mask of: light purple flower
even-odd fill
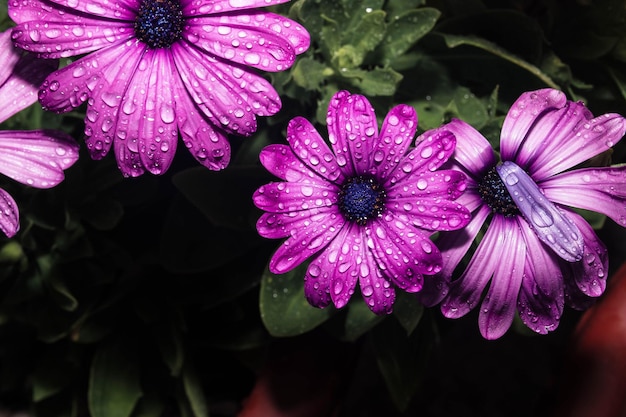
[[[147,171],[157,175],[166,172],[173,160],[180,131],[183,142],[197,161],[212,170],[220,170],[228,165],[230,158],[229,134],[248,136],[257,130],[256,116],[274,115],[281,107],[280,98],[269,82],[255,71],[283,71],[293,64],[296,56],[309,48],[310,36],[303,27],[290,19],[264,11],[260,7],[283,3],[287,0],[9,0],[9,15],[17,24],[13,31],[13,39],[18,46],[46,58],[57,58],[87,55],[50,75],[41,87],[39,98],[44,109],[56,112],[67,112],[86,102],[85,133],[87,147],[93,159],[102,159],[113,147],[119,168],[125,176],[138,176]]]
[[[33,131],[0,131],[0,173],[5,175],[21,183],[38,188],[51,188],[64,180],[64,170],[70,167],[78,158],[79,145],[65,133],[49,130],[35,130]],[[0,33],[0,108],[0,123],[36,102],[38,86],[48,74],[57,67],[58,62],[49,60],[41,60],[14,47],[11,41],[11,30]],[[0,229],[8,237],[14,236],[19,229],[19,213],[17,205],[11,195],[0,188]]]
[[[377,314],[390,313],[395,299],[395,286],[407,292],[417,292],[423,287],[424,275],[433,275],[441,269],[442,259],[438,249],[429,238],[434,231],[459,229],[469,222],[469,210],[454,201],[465,189],[465,175],[459,171],[437,170],[455,150],[455,137],[445,130],[419,137],[415,148],[407,152],[417,129],[417,115],[412,107],[400,104],[388,113],[379,132],[374,110],[365,97],[340,90],[330,101],[327,116],[327,124],[331,149],[312,125],[302,117],[292,118],[287,129],[287,145],[276,144],[267,146],[260,154],[261,163],[273,174],[284,181],[270,183],[259,188],[252,197],[255,205],[266,212],[257,221],[259,235],[269,238],[286,238],[269,262],[270,271],[277,274],[285,273],[312,257],[304,278],[304,294],[311,305],[322,308],[332,303],[338,308],[345,306],[353,293],[358,280],[362,296],[370,309]]]
[[[577,309],[583,309],[604,292],[608,267],[607,250],[588,223],[572,208],[580,208],[605,214],[622,226],[626,226],[626,167],[587,167],[571,170],[591,158],[609,149],[622,138],[626,130],[626,120],[618,114],[606,114],[595,118],[581,102],[568,101],[562,92],[549,88],[522,94],[509,110],[502,127],[500,141],[501,164],[488,142],[478,131],[463,121],[454,120],[440,128],[453,133],[457,139],[456,151],[449,167],[462,170],[468,177],[467,190],[459,200],[473,212],[473,219],[464,230],[442,234],[437,242],[443,253],[444,267],[438,276],[439,282],[420,294],[429,305],[441,301],[441,310],[446,317],[455,318],[463,316],[480,304],[479,327],[484,338],[493,339],[501,337],[509,328],[517,311],[524,324],[537,333],[544,334],[557,328],[565,304]],[[460,277],[450,282],[454,272],[482,229],[485,233]]]

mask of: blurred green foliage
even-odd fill
[[[299,21],[311,32],[312,46],[289,71],[268,75],[284,101],[279,114],[259,121],[259,130],[251,139],[232,138],[234,156],[230,167],[218,174],[199,167],[181,146],[173,166],[164,176],[123,179],[111,157],[93,162],[85,152],[60,186],[50,190],[35,190],[2,178],[0,185],[11,192],[20,206],[22,229],[14,239],[0,239],[0,405],[28,409],[38,417],[146,417],[173,416],[196,417],[236,415],[273,347],[282,341],[316,335],[353,346],[365,365],[355,366],[349,379],[360,391],[345,389],[346,415],[363,415],[375,400],[388,416],[413,415],[418,399],[425,415],[443,415],[454,408],[437,396],[421,397],[433,375],[430,359],[452,335],[477,333],[474,319],[450,323],[403,293],[392,316],[374,317],[356,293],[346,310],[314,309],[303,299],[302,267],[280,277],[269,273],[266,264],[280,242],[259,238],[254,224],[260,213],[250,202],[253,190],[272,179],[258,162],[258,152],[269,143],[283,143],[288,119],[305,115],[325,135],[325,116],[328,99],[340,88],[367,95],[381,119],[394,104],[407,103],[418,109],[420,132],[458,116],[482,131],[495,144],[505,111],[522,92],[548,86],[564,90],[570,98],[584,100],[595,114],[626,111],[626,8],[622,1],[446,0],[296,0],[272,9]],[[0,125],[2,129],[62,128],[81,142],[84,108],[64,115],[47,114],[36,104]],[[545,382],[530,378],[531,383],[507,393],[517,406],[498,415],[517,416],[538,415],[534,399],[547,389]],[[517,333],[504,338],[534,339],[535,354],[550,356],[564,347],[568,329],[566,316],[561,330],[540,340]],[[468,397],[485,394],[471,385],[457,399],[466,415],[492,416]],[[376,400],[360,398],[367,392],[359,378],[382,381],[388,388]],[[617,238],[609,242],[612,266],[623,262],[626,250]],[[614,237],[620,232],[612,222],[593,219],[601,234]],[[0,6],[1,28],[11,27],[4,2]],[[625,162],[621,144],[612,152],[613,163]]]

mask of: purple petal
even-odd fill
[[[289,182],[310,183],[315,184],[319,186],[325,184],[326,180],[319,176],[300,160],[294,153],[289,146],[278,144],[270,144],[260,151],[259,158],[263,166],[272,174],[281,179]]]
[[[135,53],[138,58],[143,48],[135,44],[125,44],[112,48],[101,49],[66,66],[49,75],[39,90],[39,101],[45,110],[61,113],[69,111],[83,104],[89,98],[90,90],[94,88],[102,76],[102,72],[110,65],[117,63],[120,57],[131,56]],[[130,78],[130,74],[126,73],[126,77]],[[133,70],[132,66],[127,70]]]
[[[502,160],[508,160],[512,161],[516,160],[518,152],[529,132],[534,126],[537,119],[547,112],[559,109],[565,106],[567,102],[565,94],[560,91],[552,89],[544,89],[535,91],[523,93],[515,102],[511,107],[505,119],[501,130],[500,149]]]
[[[133,21],[136,14],[137,1],[131,0],[118,0],[114,1],[106,0],[50,0],[46,1],[38,0],[9,1],[9,15],[17,24],[34,20],[38,20],[44,22],[66,22],[69,24],[79,21],[80,17],[91,16],[99,21],[114,20],[120,20]],[[50,3],[55,4],[59,6],[51,6]]]
[[[106,156],[115,140],[127,141],[137,141],[139,125],[133,118],[138,118],[137,109],[143,107],[142,96],[138,100],[136,94],[139,86],[143,91],[145,80],[142,76],[145,71],[138,71],[143,53],[139,48],[129,48],[123,47],[118,49],[119,54],[116,59],[123,63],[123,65],[104,65],[100,73],[89,81],[88,87],[89,97],[85,119],[85,143],[92,159],[99,160]],[[82,71],[82,62],[77,64],[76,71]],[[139,152],[136,145],[133,152]],[[71,87],[71,80],[66,81]],[[120,107],[124,109],[120,114]],[[94,63],[94,69],[98,66]]]
[[[408,175],[413,179],[417,173],[423,172],[428,173],[432,173],[444,164],[453,153],[455,149],[456,141],[455,137],[451,132],[444,130],[435,130],[432,134],[419,136],[417,146],[401,160],[394,171],[389,175],[385,183],[386,186],[393,186],[403,181]]]
[[[299,24],[285,17],[261,10],[252,10],[247,13],[222,14],[214,16],[206,16],[190,18],[186,21],[187,25],[182,35],[185,40],[216,57],[239,64],[249,66],[266,71],[282,71],[292,66],[297,55],[306,51],[309,47],[310,39],[308,32]]]
[[[511,254],[504,251],[505,242],[511,233],[515,233],[515,229],[511,230],[511,221],[500,215],[496,215],[492,218],[491,222],[465,270],[459,278],[451,283],[450,289],[448,294],[441,304],[441,311],[447,318],[458,318],[463,316],[473,309],[481,299],[483,291],[497,269],[502,268],[503,270],[510,269]],[[523,246],[517,250],[524,250]]]
[[[206,118],[226,132],[244,136],[248,136],[255,132],[257,127],[256,117],[249,104],[245,102],[237,90],[230,87],[229,83],[223,80],[230,75],[219,73],[207,56],[199,53],[186,43],[176,43],[170,49],[174,62],[184,86],[197,107],[202,110]]]
[[[11,39],[11,30],[6,30],[0,33],[0,60],[3,64],[0,68],[0,85],[3,85],[14,73],[14,68],[24,53],[20,49],[15,48]]]
[[[450,285],[450,281],[440,273],[430,276],[425,276],[422,288],[419,292],[414,294],[417,300],[426,307],[433,307],[441,302],[448,294]]]
[[[9,177],[24,184],[39,188],[50,188],[61,182],[64,178],[64,170],[74,164],[78,158],[79,145],[69,136],[61,132],[49,130],[40,130],[36,131],[0,131],[0,172]]]
[[[463,170],[469,173],[471,177],[478,178],[482,177],[487,171],[496,165],[496,160],[492,146],[488,142],[483,135],[470,125],[463,121],[458,119],[453,119],[452,121],[435,130],[439,131],[442,130],[451,132],[456,137],[456,146],[453,156],[454,160],[461,166]],[[434,135],[434,131],[428,131],[418,138],[418,142],[422,140],[422,136]]]
[[[262,186],[257,189],[253,196],[254,204],[259,208],[266,211],[278,213],[298,211],[324,207],[336,206],[338,198],[338,190],[331,184],[322,185],[302,183],[274,182]]]
[[[626,167],[607,167],[605,168],[593,168],[581,169],[562,173],[552,177],[540,183],[541,188],[547,198],[556,203],[602,213],[606,215],[622,226],[626,226]]]
[[[520,318],[527,327],[540,334],[545,334],[557,328],[564,308],[564,292],[563,275],[556,255],[546,249],[530,228],[520,222],[520,230],[526,243],[527,255],[524,267],[524,276],[517,304]]]
[[[152,61],[147,67],[151,71],[144,71],[145,103],[142,110],[138,143],[142,164],[148,171],[155,175],[160,175],[168,170],[174,158],[178,139],[178,128],[176,122],[176,99],[174,95],[173,70],[171,61],[169,57],[156,51]],[[133,81],[139,82],[138,76],[142,71],[138,70]],[[146,52],[146,60],[150,54]]]
[[[567,216],[545,197],[533,180],[518,166],[514,162],[507,161],[495,168],[516,204],[541,241],[553,250],[557,255],[570,262],[581,260],[583,250],[583,242],[581,234],[576,226]]]
[[[487,205],[482,205],[476,212],[472,213],[472,217],[469,223],[462,229],[453,232],[441,233],[437,239],[436,243],[442,253],[443,267],[439,274],[448,280],[451,278],[454,271],[468,251],[486,220],[491,215],[491,211]]]
[[[328,260],[326,256],[327,249],[311,262],[308,267],[304,277],[304,291],[305,297],[310,305],[320,308],[326,308],[332,301],[330,294],[331,277],[334,273],[334,266],[328,264]]]
[[[441,255],[438,248],[434,244],[425,234],[388,212],[383,214],[383,218],[374,222],[367,228],[368,244],[378,263],[383,270],[383,275],[389,278],[395,285],[408,292],[416,292],[420,290],[423,284],[423,274],[432,275],[438,272],[441,268]]]
[[[27,54],[15,48],[10,40],[10,31],[5,31],[0,36],[0,60],[3,64],[0,70],[0,103],[0,123],[36,102],[38,89],[40,85],[48,75],[58,67],[58,60],[43,60]]]
[[[227,135],[206,120],[203,113],[198,110],[189,96],[186,91],[178,81],[175,88],[177,125],[181,134],[182,141],[193,157],[201,164],[211,170],[217,171],[225,168],[229,163],[231,155],[231,150]]]
[[[257,230],[260,236],[274,239],[288,237],[294,230],[303,229],[311,226],[311,223],[326,224],[335,224],[339,216],[336,206],[331,206],[296,212],[278,213],[263,213],[258,220],[256,224]]]
[[[378,127],[374,109],[366,98],[360,95],[352,95],[345,91],[339,91],[334,95],[329,104],[327,116],[327,123],[329,134],[329,140],[336,156],[336,160],[342,171],[347,176],[361,175],[367,173],[370,167],[370,150],[373,149],[378,139]]]
[[[548,113],[538,121],[528,135],[527,143],[520,152],[520,157],[530,154],[526,149],[537,149],[536,156],[527,169],[537,181],[544,179],[575,166],[607,150],[620,141],[626,131],[626,121],[622,116],[615,114],[608,114],[592,119],[591,115],[582,103],[571,103],[563,110]]]
[[[360,245],[361,253],[357,260],[360,261],[358,278],[362,296],[368,307],[372,312],[378,315],[391,314],[395,300],[395,291],[389,281],[383,277],[381,271],[372,254],[364,245]]]
[[[14,236],[20,228],[19,219],[19,211],[15,201],[8,192],[0,188],[0,228],[5,235],[10,238]]]
[[[411,201],[427,199],[436,199],[455,200],[462,195],[466,188],[466,175],[459,171],[447,170],[439,170],[432,172],[421,172],[415,175],[407,177],[387,189],[388,201]]]
[[[387,206],[398,218],[419,228],[431,231],[445,231],[456,230],[465,227],[469,222],[471,217],[469,212],[464,206],[452,201],[437,199],[401,199],[388,202]]]
[[[375,146],[372,150],[370,163],[371,165],[370,173],[383,182],[388,176],[395,169],[399,162],[404,156],[412,141],[416,131],[418,118],[414,108],[407,105],[398,105],[390,110],[386,116],[381,128],[378,140]]]
[[[332,272],[330,286],[330,293],[334,306],[339,309],[344,307],[350,299],[354,291],[359,273],[358,269],[360,269],[362,248],[365,244],[365,236],[363,228],[354,223],[347,223],[343,230],[332,243],[322,254],[319,258],[323,258],[322,269],[327,268],[332,268]]]
[[[302,117],[295,117],[289,123],[287,129],[287,140],[295,155],[314,172],[331,182],[336,183],[342,183],[345,179],[342,173],[338,160],[314,127],[309,121]]]
[[[285,241],[281,245],[274,254],[269,263],[269,270],[274,273],[279,274],[286,273],[299,265],[307,259],[327,246],[329,242],[333,241],[344,227],[345,221],[339,216],[333,219],[329,216],[324,216],[325,223],[312,222],[305,227],[291,230],[290,237]]]
[[[232,11],[264,7],[281,4],[291,0],[213,0],[204,4],[200,7],[191,7],[196,5],[195,0],[180,0],[181,4],[185,10],[185,15],[201,15],[222,13]]]
[[[239,92],[242,98],[250,107],[250,111],[259,116],[270,116],[276,114],[281,109],[282,105],[280,97],[270,82],[260,75],[249,70],[245,67],[234,66],[222,61],[217,60],[212,62],[212,67],[215,68],[216,72],[223,75],[222,81],[232,89]]]
[[[503,221],[503,231],[506,235],[500,249],[500,256],[506,256],[506,260],[494,253],[494,257],[499,260],[496,264],[494,274],[487,294],[481,306],[478,322],[481,333],[485,339],[492,340],[499,338],[508,330],[515,316],[518,296],[524,273],[524,266],[526,258],[526,252],[523,238],[520,232],[517,218],[510,219],[506,218]]]
[[[129,21],[101,19],[93,19],[86,16],[68,14],[53,16],[51,20],[46,20],[47,16],[19,24],[13,30],[13,40],[16,46],[35,54],[40,58],[64,58],[81,55],[112,46],[119,46],[134,37],[133,23],[135,16],[126,11],[129,16]],[[117,2],[109,2],[113,4]]]
[[[608,270],[608,252],[606,247],[596,234],[590,225],[579,215],[573,211],[564,209],[567,215],[575,223],[582,234],[584,241],[584,253],[581,261],[574,263],[569,263],[561,262],[561,267],[566,277],[573,277],[579,290],[588,297],[598,297],[603,294],[606,287],[606,282]]]

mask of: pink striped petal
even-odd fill
[[[319,185],[283,182],[274,182],[262,186],[257,189],[253,196],[254,204],[259,208],[266,211],[279,213],[286,212],[291,212],[324,207],[336,206],[338,199],[338,190],[330,184],[324,185]]]
[[[358,276],[361,294],[366,304],[371,311],[378,315],[389,314],[393,311],[393,306],[396,297],[395,290],[389,281],[383,275],[379,267],[374,258],[365,245],[360,245],[361,253],[357,259],[361,261],[358,270]]]
[[[8,192],[0,188],[0,229],[7,237],[11,238],[18,232],[20,227],[19,220],[19,211],[15,201]]]
[[[517,307],[517,301],[524,274],[524,266],[526,259],[526,252],[522,235],[519,231],[520,226],[517,218],[504,218],[502,224],[505,235],[498,252],[502,256],[506,256],[506,260],[495,253],[493,255],[496,261],[494,273],[489,289],[481,306],[478,322],[481,333],[486,340],[493,340],[499,338],[509,329],[513,321]]]
[[[183,34],[184,39],[212,55],[234,63],[249,66],[266,71],[282,71],[292,66],[295,61],[296,55],[303,53],[308,49],[310,40],[308,33],[301,25],[285,17],[261,10],[252,10],[247,13],[222,14],[214,16],[193,17],[185,21],[187,25]]]
[[[298,182],[315,184],[319,186],[326,184],[326,180],[319,176],[300,160],[294,153],[289,146],[278,144],[270,144],[260,151],[259,158],[262,164],[270,173],[283,180],[290,182]]]
[[[198,7],[196,0],[179,0],[184,9],[184,13],[186,16],[191,15],[200,15],[215,14],[233,11],[264,7],[281,4],[291,0],[212,0]]]
[[[64,178],[64,171],[76,162],[78,158],[79,146],[70,136],[61,132],[49,130],[39,130],[35,131],[0,131],[0,172],[5,175],[21,183],[38,188],[50,188],[60,183]]]
[[[434,232],[439,231],[447,231],[456,230],[464,227],[469,223],[471,216],[466,207],[455,202],[437,199],[413,200],[395,201],[389,205],[389,209],[393,211],[398,218],[421,229]]]
[[[268,212],[261,215],[256,224],[257,230],[260,236],[268,238],[282,238],[287,237],[291,234],[293,230],[304,229],[314,224],[336,224],[341,217],[338,212],[336,207],[332,206],[296,212],[278,213],[274,213]]]
[[[364,229],[353,223],[347,223],[334,241],[327,247],[319,258],[321,262],[320,266],[322,270],[331,270],[330,283],[330,293],[333,304],[339,309],[344,307],[349,301],[354,292],[358,277],[360,266],[363,261],[361,258],[361,249],[365,242]]]

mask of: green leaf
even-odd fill
[[[194,417],[209,417],[209,409],[200,380],[194,368],[187,363],[183,370],[183,374],[182,375],[184,390],[192,412]]]
[[[322,63],[309,57],[301,57],[296,63],[292,71],[292,75],[295,83],[300,86],[308,90],[316,90],[324,83],[327,77],[331,76],[334,72],[333,70]]]
[[[421,9],[411,10],[395,17],[389,25],[385,37],[379,47],[382,63],[386,65],[391,65],[394,61],[400,57],[420,39],[432,30],[440,16],[440,12],[432,8],[423,8]]]
[[[369,71],[358,69],[346,69],[340,73],[352,85],[359,88],[364,95],[375,96],[392,96],[396,91],[398,85],[402,79],[402,75],[390,68],[375,68]]]
[[[413,396],[419,387],[435,339],[430,324],[422,322],[420,326],[408,336],[405,329],[395,320],[386,320],[372,330],[371,334],[378,365],[385,381],[393,402],[400,411],[404,411],[408,406]]]
[[[305,262],[293,270],[284,274],[277,275],[270,272],[266,269],[262,276],[259,301],[261,318],[268,332],[275,337],[289,337],[305,333],[315,328],[327,320],[334,314],[335,310],[331,307],[320,309],[311,306],[304,296],[304,287],[303,280],[307,265]]]
[[[346,35],[342,41],[342,46],[335,51],[331,60],[341,70],[344,68],[355,68],[362,64],[367,53],[374,50],[384,37],[386,29],[385,12],[381,10],[377,10],[364,14],[360,20],[352,30],[346,31]]]
[[[354,342],[373,328],[379,323],[384,320],[386,316],[377,315],[372,312],[364,301],[359,297],[348,305],[344,320],[342,324],[342,328],[338,338],[343,341]]]
[[[162,359],[167,365],[170,370],[170,374],[175,377],[180,375],[184,363],[185,353],[182,340],[182,336],[178,325],[172,320],[168,320],[164,325],[158,327],[155,335]]]
[[[493,54],[518,66],[527,71],[536,77],[549,87],[557,89],[561,88],[546,74],[537,67],[529,63],[517,56],[509,52],[493,42],[474,36],[453,35],[447,34],[442,34],[446,44],[450,48],[455,48],[462,45],[467,45],[481,49]]]
[[[398,292],[394,307],[393,314],[405,331],[407,335],[411,335],[415,329],[416,329],[422,318],[424,313],[424,307],[417,299],[414,295],[403,292]]]
[[[129,417],[142,394],[139,378],[140,376],[136,353],[130,346],[126,339],[122,339],[125,343],[118,341],[105,344],[99,347],[93,358],[90,371],[88,391],[88,406],[92,417]]]
[[[453,103],[454,102],[455,116],[474,126],[477,129],[481,129],[489,120],[489,116],[486,105],[468,89],[464,87],[460,87],[456,91]]]

